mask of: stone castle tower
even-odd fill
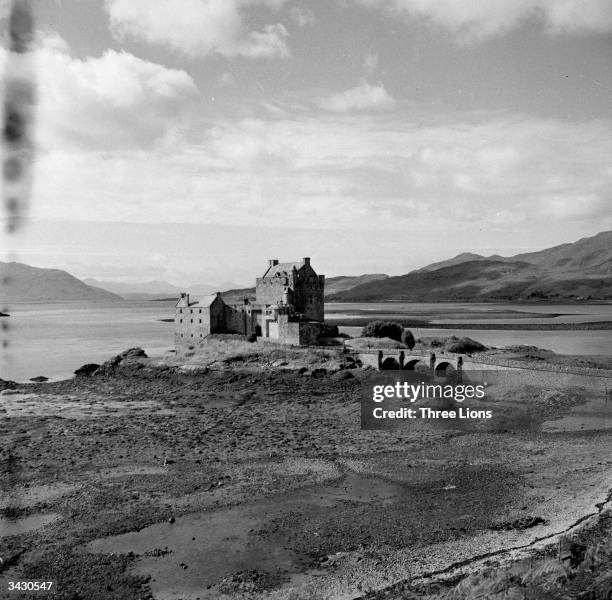
[[[256,304],[262,306],[280,306],[291,307],[294,314],[302,316],[309,320],[324,321],[324,295],[325,275],[318,275],[311,266],[309,257],[305,257],[301,263],[281,263],[275,259],[269,260],[268,268],[262,277],[256,279]]]

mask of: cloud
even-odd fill
[[[236,79],[232,72],[226,71],[219,76],[218,81],[221,86],[227,87],[235,85]]]
[[[430,23],[452,31],[460,42],[468,43],[480,41],[498,35],[502,35],[519,26],[529,19],[534,19],[542,23],[551,34],[594,32],[604,33],[612,30],[612,3],[608,0],[492,0],[459,2],[455,0],[351,0],[355,3],[374,9],[382,9],[396,15],[411,19],[423,19]]]
[[[110,19],[111,32],[118,38],[131,37],[148,43],[166,46],[190,58],[201,57],[216,54],[228,57],[237,56],[248,58],[286,58],[291,54],[287,45],[288,32],[282,24],[268,24],[260,31],[247,31],[244,21],[245,10],[255,7],[263,7],[269,10],[280,10],[285,0],[155,0],[106,0],[106,6]]]
[[[387,92],[383,85],[370,85],[363,79],[360,84],[355,87],[319,100],[319,107],[332,112],[342,112],[370,110],[386,110],[395,107],[395,101],[391,95]]]
[[[73,58],[66,42],[54,32],[39,36],[35,58],[35,63],[38,76],[37,140],[42,151],[67,145],[87,149],[119,149],[130,147],[145,147],[171,134],[180,124],[185,113],[199,93],[191,76],[182,70],[169,68],[141,59],[126,52],[106,50],[100,57]]]
[[[291,8],[290,14],[293,21],[300,27],[306,27],[312,25],[316,23],[316,18],[313,12],[309,9],[305,7],[296,7]]]
[[[593,230],[612,226],[605,210],[612,184],[612,173],[606,159],[612,152],[609,121],[564,122],[523,116],[459,115],[444,119],[434,116],[417,121],[391,113],[357,115],[328,113],[248,119],[227,118],[211,123],[194,123],[189,142],[163,145],[144,152],[135,149],[112,153],[60,150],[40,157],[36,211],[38,218],[135,222],[216,223],[232,226],[269,227],[373,228],[391,232],[407,228],[449,232],[472,228],[502,230],[508,223],[504,213],[512,206],[513,226],[535,231],[566,223],[569,214],[576,222],[590,223]]]

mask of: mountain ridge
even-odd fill
[[[533,252],[523,253],[510,257],[493,256],[487,257],[471,253],[464,253],[446,261],[440,261],[411,272],[373,283],[367,283],[329,297],[327,301],[348,302],[385,302],[477,301],[592,300],[612,300],[612,232],[600,232],[594,236]]]
[[[582,238],[572,243],[565,243],[541,250],[523,253],[508,257],[504,257],[497,254],[486,256],[469,252],[462,253],[450,259],[430,264],[410,272],[415,273],[435,270],[473,260],[495,260],[507,262],[516,261],[522,261],[552,268],[567,270],[567,267],[595,269],[601,266],[606,265],[606,273],[612,273],[610,262],[612,258],[612,231],[604,231],[590,237]],[[575,262],[580,259],[580,252],[584,246],[588,247],[587,256],[582,255],[580,265]],[[593,260],[586,263],[582,262],[588,258]],[[595,249],[599,250],[602,254],[594,253]],[[574,255],[568,257],[568,253]],[[603,254],[604,260],[600,260]]]
[[[2,300],[7,303],[30,302],[79,301],[91,301],[95,302],[124,300],[122,297],[99,287],[89,285],[64,270],[33,267],[20,262],[0,262],[0,277],[5,283],[2,287]]]

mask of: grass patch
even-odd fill
[[[360,337],[347,340],[345,342],[347,347],[358,349],[405,349],[406,347],[403,343],[389,338]]]
[[[266,365],[270,366],[277,361],[298,362],[308,365],[323,363],[340,356],[342,350],[338,348],[323,349],[306,347],[298,347],[259,342],[253,343],[246,341],[242,336],[239,340],[234,336],[225,336],[221,338],[211,336],[184,355],[187,360],[182,364],[199,365],[207,366],[214,363],[223,362],[228,364],[237,363]]]

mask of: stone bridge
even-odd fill
[[[413,371],[419,368],[427,368],[432,374],[443,375],[449,372],[460,372],[463,366],[463,357],[453,354],[439,353],[441,354],[429,353],[414,353],[409,350],[387,349],[370,349],[366,350],[359,350],[358,355],[363,364],[367,364],[375,367],[381,370],[402,370]]]
[[[353,351],[353,355],[359,358],[364,365],[370,365],[381,370],[405,370],[410,371],[426,369],[433,375],[443,376],[456,373],[460,379],[462,371],[475,370],[517,370],[517,365],[505,365],[498,362],[469,355],[463,356],[444,352],[434,353],[425,353],[413,352],[407,349],[376,349],[372,348]]]

